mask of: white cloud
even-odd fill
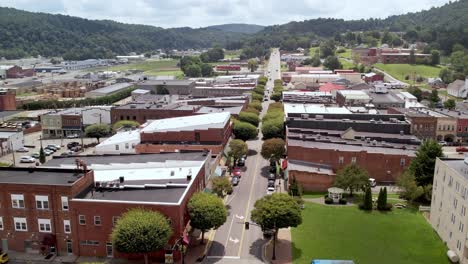
[[[43,0],[39,2],[32,0],[0,0],[0,6],[5,6],[32,11],[56,13],[82,17],[90,19],[109,19],[127,23],[145,24],[163,27],[180,27],[184,26],[199,27],[218,24],[233,23],[248,23],[265,25],[280,24],[295,20],[302,20],[323,17],[330,17],[347,19],[376,18],[382,18],[392,15],[402,14],[408,12],[413,12],[445,4],[448,0],[358,0],[248,0],[173,0],[169,1],[163,0],[115,0],[111,1],[97,0]]]

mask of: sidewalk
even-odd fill
[[[267,263],[278,264],[292,264],[292,256],[291,233],[289,227],[288,229],[280,229],[278,232],[278,236],[276,244],[276,260],[272,261],[273,247],[273,240],[270,240],[266,247],[265,254],[265,259]]]

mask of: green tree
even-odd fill
[[[437,50],[432,50],[431,53],[431,65],[436,65],[440,64],[440,52]]]
[[[255,72],[257,70],[258,66],[257,60],[255,59],[249,59],[248,62],[248,68],[251,72]]]
[[[289,188],[289,194],[294,197],[301,197],[302,195],[302,187],[297,181],[295,177],[296,176],[293,176],[290,183]]]
[[[255,92],[251,94],[253,102],[254,101],[262,101],[263,99],[263,95],[261,95],[257,93],[256,94]]]
[[[242,140],[238,139],[233,139],[235,140],[231,140],[229,144],[229,151],[228,155],[234,159],[234,163],[235,162],[241,158],[242,156],[247,155],[248,151],[248,147],[246,143]]]
[[[189,214],[191,221],[191,226],[198,229],[202,231],[202,237],[201,244],[204,244],[204,233],[211,229],[216,229],[223,225],[226,221],[227,217],[227,211],[221,199],[212,194],[207,193],[203,192],[199,192],[194,194],[190,200],[187,207],[188,207]]]
[[[39,153],[39,160],[41,164],[44,164],[46,161],[46,157],[43,147],[41,146]]]
[[[117,122],[112,126],[112,128],[115,132],[116,131],[122,128],[128,128],[139,127],[140,125],[137,121],[127,120],[122,120]]]
[[[156,93],[161,95],[165,95],[170,93],[169,92],[166,85],[157,85],[156,88]]]
[[[325,41],[320,44],[320,57],[322,58],[326,58],[330,56],[334,56],[335,54],[336,47],[334,41],[332,40],[327,40],[329,41]]]
[[[233,127],[233,133],[237,139],[240,139],[245,141],[248,140],[254,139],[258,136],[258,132],[257,128],[253,125],[249,123],[239,121],[235,121]]]
[[[99,144],[100,138],[107,136],[111,133],[111,129],[109,125],[105,124],[94,124],[85,128],[85,135],[88,137],[96,138]]]
[[[456,103],[454,99],[449,99],[444,102],[444,107],[448,109],[454,109],[456,107]]]
[[[149,263],[148,255],[152,252],[163,249],[167,245],[168,241],[172,234],[172,229],[167,218],[160,213],[155,211],[150,211],[142,209],[129,209],[118,221],[112,232],[111,237],[113,244],[117,251],[124,253],[141,253],[144,255],[145,263]]]
[[[267,160],[272,160],[277,161],[281,159],[285,154],[285,142],[283,139],[279,138],[270,138],[272,139],[265,140],[263,144],[262,143],[261,153],[262,157]]]
[[[442,68],[440,72],[439,71],[439,76],[443,81],[444,83],[448,84],[454,81],[454,75],[453,71],[447,68]]]
[[[270,97],[270,99],[276,101],[274,102],[279,102],[281,100],[282,96],[282,92],[274,92]]]
[[[225,195],[230,193],[234,190],[233,189],[228,177],[221,176],[219,177],[214,177],[212,181],[212,190],[217,196],[222,198],[226,196]]]
[[[254,208],[251,213],[251,217],[252,221],[259,225],[264,230],[274,230],[273,261],[276,257],[276,243],[278,230],[282,228],[296,227],[302,223],[302,218],[300,206],[294,198],[284,193],[273,193],[272,195],[268,195],[256,201],[254,205]]]
[[[399,192],[401,196],[408,200],[412,202],[416,200],[422,196],[424,192],[424,190],[422,186],[418,186],[415,176],[408,170],[406,170],[397,180],[397,186],[399,186]]]
[[[363,169],[353,163],[352,163],[340,169],[337,173],[335,180],[334,185],[350,192],[350,196],[352,196],[354,191],[363,190],[369,186],[369,178],[366,170]]]
[[[257,127],[260,121],[259,116],[253,113],[245,112],[243,111],[239,113],[239,119],[240,121],[249,123]]]
[[[386,210],[387,204],[387,200],[384,188],[380,188],[378,197],[377,202],[377,209],[380,210]]]
[[[326,68],[333,71],[333,70],[338,69],[342,69],[342,65],[338,58],[339,57],[333,56],[328,56],[325,60],[323,64]]]
[[[264,139],[277,138],[284,138],[284,121],[281,119],[269,119],[271,120],[267,120],[262,123],[262,131],[263,137]]]
[[[440,98],[439,98],[437,89],[433,89],[431,92],[429,100],[433,103],[436,103],[440,101]]]
[[[201,67],[199,65],[195,64],[190,64],[192,65],[189,65],[184,73],[189,77],[200,77],[202,76]]]
[[[262,111],[263,108],[261,102],[257,101],[251,101],[253,102],[249,103],[248,107],[250,107],[254,108],[259,111]]]
[[[422,99],[422,91],[419,87],[413,86],[412,86],[408,88],[408,92],[410,93],[417,98],[417,100],[419,103]]]
[[[364,210],[370,211],[373,209],[373,205],[371,189],[368,185],[365,189],[365,193],[363,202],[359,207]]]
[[[412,160],[409,167],[409,171],[414,175],[418,186],[426,186],[424,185],[432,184],[436,159],[438,157],[442,157],[443,155],[442,149],[440,145],[436,141],[432,140],[425,140],[418,149],[416,153],[416,157]]]
[[[213,67],[209,64],[205,63],[201,65],[201,73],[203,77],[209,77],[213,75]]]

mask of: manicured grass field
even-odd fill
[[[384,71],[401,81],[406,81],[405,76],[409,75],[411,80],[413,79],[413,75],[420,76],[425,78],[434,77],[438,77],[440,71],[442,67],[423,65],[398,64],[385,64],[379,63],[374,65],[375,67]]]
[[[176,75],[180,73],[180,69],[177,66],[178,60],[152,60],[136,63],[124,64],[110,67],[106,70],[115,71],[123,71],[132,69],[141,70],[145,72],[145,74],[152,75]]]
[[[383,213],[376,211],[370,213],[359,210],[356,206],[342,207],[326,206],[307,202],[303,211],[303,224],[292,230],[294,264],[302,264],[309,263],[314,259],[350,259],[359,264],[405,264],[426,263],[449,264],[446,254],[446,248],[435,232],[419,212],[409,209],[395,209],[391,212]]]
[[[343,58],[351,59],[351,49],[346,49],[346,52],[342,53],[336,53],[337,56]]]
[[[355,65],[351,62],[345,59],[341,58],[339,58],[339,60],[341,63],[343,67],[343,69],[352,69],[354,66]]]

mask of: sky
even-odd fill
[[[69,15],[92,19],[108,19],[126,23],[152,25],[166,28],[187,26],[195,28],[230,23],[244,23],[264,25],[282,24],[292,21],[299,21],[321,17],[342,18],[348,20],[366,18],[384,18],[391,15],[395,15],[418,11],[447,3],[450,0],[130,0],[0,0],[0,6],[16,8],[29,11]]]

